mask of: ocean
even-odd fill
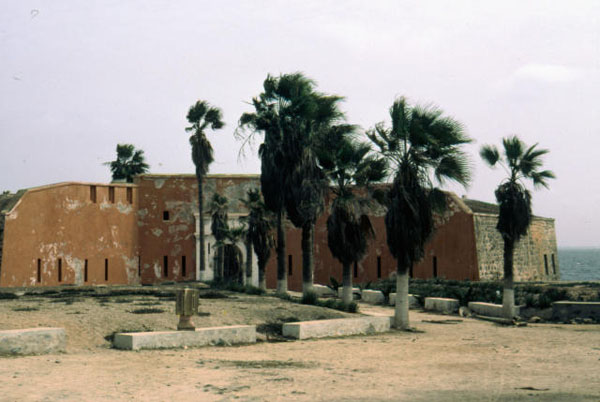
[[[579,281],[600,280],[600,248],[559,248],[558,253],[559,267],[561,275],[561,280],[568,281]]]

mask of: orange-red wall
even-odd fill
[[[33,189],[26,192],[11,213],[6,215],[0,286],[48,286],[64,284],[102,284],[135,283],[139,281],[137,274],[137,230],[135,213],[137,200],[137,187],[124,184],[96,185],[96,202],[91,201],[90,192],[91,184],[66,183]],[[114,201],[109,200],[109,188],[114,188]],[[108,260],[108,280],[105,280],[105,260]],[[59,259],[63,278],[59,282],[58,271]],[[86,259],[88,268],[88,280],[84,281]],[[38,282],[38,258],[40,262],[41,278]],[[132,198],[127,197],[128,187]]]
[[[413,276],[417,278],[433,278],[433,256],[437,258],[437,276],[449,279],[462,279],[478,280],[478,272],[472,215],[461,210],[454,205],[453,209],[449,212],[426,247],[424,260],[413,268]],[[375,230],[376,238],[371,242],[367,256],[357,264],[357,276],[353,276],[353,283],[363,283],[389,277],[391,273],[396,271],[396,263],[389,251],[387,244],[384,216],[375,216],[370,219]],[[315,232],[315,272],[314,283],[328,284],[331,276],[341,283],[342,277],[342,267],[340,262],[331,255],[327,243],[326,221],[329,213],[326,213],[317,220]],[[301,230],[293,228],[288,231],[286,238],[286,269],[291,255],[292,263],[292,274],[288,276],[288,289],[298,291],[302,291],[302,267]],[[276,255],[273,249],[267,268],[267,287],[276,288]],[[379,256],[382,276],[378,277],[377,262]]]

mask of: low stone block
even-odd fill
[[[156,349],[194,347],[198,347],[210,345],[217,346],[227,346],[237,344],[241,344],[256,343],[256,327],[252,325],[237,325],[235,326],[214,327],[206,328],[197,328],[193,331],[165,331],[155,332],[121,333],[115,334],[113,342],[114,347],[127,350]]]
[[[317,284],[313,284],[313,291],[320,297],[335,296],[335,294],[336,294],[334,290],[326,286]]]
[[[357,295],[360,299],[361,295],[361,291],[360,288],[356,287],[353,287],[352,290],[353,295]],[[343,286],[340,286],[338,289],[338,297],[341,298],[342,298],[343,290]]]
[[[452,314],[458,312],[459,306],[459,301],[456,299],[446,298],[442,298],[427,297],[425,300],[424,309],[426,310],[439,312],[447,314]]]
[[[502,305],[490,303],[480,302],[469,302],[468,306],[472,313],[479,315],[491,317],[503,317],[502,310]],[[520,307],[515,305],[513,313],[513,317],[520,315]]]
[[[27,329],[8,330],[0,331],[0,355],[31,355],[55,353],[64,352],[66,348],[66,334],[64,328],[33,328]]]
[[[371,317],[350,318],[323,320],[288,323],[283,324],[282,332],[284,336],[299,339],[320,338],[342,336],[379,333],[389,331],[390,327],[391,317],[383,316],[369,316]]]
[[[367,303],[376,304],[383,304],[385,300],[385,298],[382,292],[377,290],[370,290],[366,289],[361,292],[361,300]]]
[[[409,302],[409,308],[413,309],[417,309],[421,307],[419,300],[417,295],[408,294]],[[389,305],[394,306],[395,306],[396,298],[396,293],[395,292],[389,294]]]
[[[552,320],[567,322],[573,319],[583,319],[587,318],[595,320],[596,322],[600,321],[600,302],[586,302],[564,301],[559,301],[552,304]]]

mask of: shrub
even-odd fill
[[[317,305],[318,295],[314,292],[307,292],[307,293],[303,295],[301,300],[301,304],[313,305]]]
[[[140,309],[136,309],[129,312],[135,314],[150,314],[163,313],[166,311],[161,309],[155,308],[138,308]]]
[[[267,292],[265,290],[258,287],[256,287],[252,285],[246,285],[244,289],[245,293],[251,295],[263,295]]]

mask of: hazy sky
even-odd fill
[[[493,191],[505,173],[491,170],[481,163],[477,152],[482,143],[500,144],[501,137],[516,133],[527,143],[537,143],[551,150],[544,163],[558,175],[549,190],[536,191],[533,196],[534,214],[555,218],[559,246],[600,246],[600,171],[598,162],[600,141],[600,1],[257,1],[130,1],[0,0],[0,190],[12,190],[64,181],[110,181],[110,173],[102,163],[114,159],[116,143],[132,143],[144,150],[153,173],[193,173],[185,118],[188,107],[200,98],[222,108],[227,127],[209,136],[215,150],[216,162],[211,165],[211,173],[259,173],[259,162],[254,156],[238,163],[239,146],[232,136],[240,114],[250,110],[248,102],[259,93],[266,75],[301,71],[318,82],[319,91],[346,96],[343,106],[349,121],[366,129],[388,118],[388,109],[396,96],[405,96],[413,103],[433,103],[463,123],[476,143],[468,148],[476,171],[470,189],[451,188],[462,196],[494,202]]]

